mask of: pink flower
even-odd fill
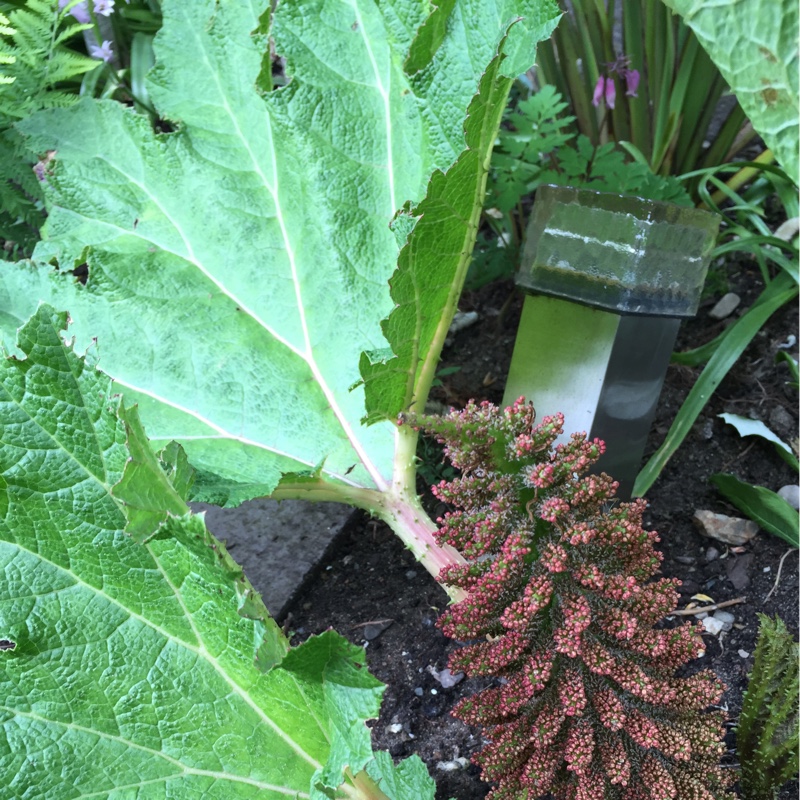
[[[630,61],[629,57],[622,55],[616,61],[605,64],[606,75],[599,77],[595,86],[592,102],[595,107],[599,106],[600,102],[604,100],[609,109],[614,109],[616,100],[616,87],[613,75],[617,75],[625,80],[627,97],[638,97],[637,92],[641,76],[638,70],[628,68]]]
[[[639,71],[634,69],[635,70],[625,70],[623,73],[626,83],[627,90],[626,91],[626,96],[633,97],[638,97],[637,91],[640,80],[640,75]]]
[[[616,90],[614,79],[611,77],[607,77],[605,83],[605,99],[608,106],[611,110],[615,108]]]
[[[674,579],[651,580],[658,569],[657,534],[641,527],[646,502],[611,503],[618,485],[606,475],[586,474],[602,452],[603,446],[578,433],[554,448],[556,418],[535,425],[532,407],[521,401],[502,411],[484,402],[440,418],[409,418],[410,424],[436,434],[451,460],[464,468],[462,477],[437,485],[435,494],[457,509],[446,513],[436,540],[461,550],[468,564],[445,568],[438,579],[466,590],[467,598],[447,608],[438,625],[446,635],[471,642],[454,651],[448,664],[451,672],[502,678],[502,685],[478,691],[460,703],[455,714],[468,723],[486,726],[486,748],[473,759],[483,770],[484,778],[498,783],[490,798],[538,797],[548,791],[558,800],[601,800],[604,796],[632,800],[734,800],[725,790],[733,777],[719,766],[724,715],[702,711],[720,698],[723,687],[711,672],[678,679],[674,671],[695,655],[702,644],[692,627],[654,627],[677,603]],[[594,101],[613,108],[617,75],[635,93],[637,79],[620,58],[597,83]]]
[[[604,95],[605,79],[603,76],[600,76],[597,81],[595,87],[593,96],[592,103],[595,107],[598,107],[600,102]]]
[[[616,90],[613,78],[600,76],[596,84],[593,97],[592,102],[595,107],[599,106],[600,100],[605,100],[607,106],[612,110],[615,106]]]

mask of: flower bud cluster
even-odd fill
[[[438,623],[446,634],[465,643],[450,658],[450,670],[499,677],[501,683],[463,700],[454,713],[466,722],[486,726],[487,745],[476,758],[485,779],[495,783],[490,800],[532,800],[550,791],[557,800],[653,800],[728,798],[729,778],[719,766],[723,717],[705,710],[720,699],[723,687],[710,671],[687,678],[675,678],[675,670],[700,654],[703,645],[698,630],[690,625],[669,629],[655,626],[676,604],[675,580],[654,579],[662,556],[653,548],[659,537],[641,527],[645,502],[617,503],[613,498],[618,485],[607,476],[586,474],[605,449],[603,443],[575,433],[566,443],[554,445],[564,426],[561,414],[535,422],[534,409],[521,398],[505,410],[484,401],[440,418],[419,418],[411,422],[436,436],[462,476],[434,487],[435,495],[457,509],[442,517],[436,540],[459,550],[469,563],[444,569],[439,580],[466,590],[467,598],[449,608]]]

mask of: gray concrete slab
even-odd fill
[[[246,502],[236,508],[222,508],[204,503],[190,503],[193,512],[204,511],[207,527],[215,537],[225,542],[230,554],[243,568],[249,580],[260,594],[271,614],[278,618],[295,591],[353,512],[351,507],[335,503],[314,503],[297,500],[278,501],[263,498]]]

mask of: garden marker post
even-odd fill
[[[538,188],[516,282],[527,291],[503,401],[506,406],[522,395],[532,401],[539,417],[561,411],[565,415],[565,432],[582,431],[606,441],[606,451],[596,467],[620,481],[619,497],[630,498],[681,319],[695,315],[719,225],[719,217],[706,211],[632,197],[580,189],[546,186]]]

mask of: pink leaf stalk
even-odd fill
[[[501,678],[501,682],[462,701],[454,713],[467,723],[484,726],[489,743],[476,758],[485,779],[494,783],[491,800],[532,800],[550,791],[559,800],[717,800],[734,797],[725,791],[733,777],[719,767],[724,715],[705,709],[718,702],[725,687],[708,671],[677,679],[674,672],[703,649],[696,627],[658,628],[654,626],[677,604],[676,579],[654,579],[662,556],[653,548],[659,537],[641,526],[645,502],[619,503],[613,500],[617,485],[609,476],[586,474],[604,450],[603,442],[574,433],[568,443],[552,447],[563,428],[563,416],[546,417],[536,425],[533,408],[521,399],[502,411],[486,401],[440,418],[420,418],[413,422],[436,436],[462,477],[433,487],[437,497],[456,508],[441,519],[437,540],[458,549],[469,563],[444,568],[439,580],[467,591],[467,598],[450,607],[438,623],[446,635],[469,643],[451,654],[450,671]]]

